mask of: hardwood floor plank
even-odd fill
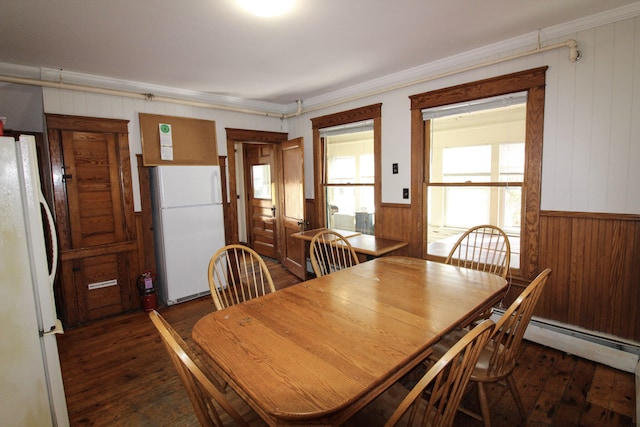
[[[636,387],[634,377],[626,374],[619,371],[615,371],[614,384],[613,388],[614,392],[611,399],[609,408],[615,412],[616,412],[633,419],[634,415],[634,408],[636,396]]]
[[[541,346],[529,346],[527,345],[520,349],[520,354],[513,374],[526,412],[529,416],[536,408],[536,404],[539,400],[553,366],[557,353],[550,351]],[[495,412],[500,413],[504,413],[508,420],[516,426],[520,421],[512,395],[508,392],[496,403]]]
[[[598,427],[618,427],[622,426],[627,427],[632,427],[633,424],[630,418],[621,415],[598,405],[588,404],[585,409],[585,411],[582,415],[580,421],[580,426],[591,427],[589,426]]]
[[[560,405],[566,389],[571,379],[576,365],[574,357],[563,354],[559,354],[554,358],[555,362],[546,380],[543,388],[538,399],[534,405],[534,409],[531,413],[528,418],[530,422],[539,422],[548,424],[552,422]]]
[[[579,426],[580,416],[585,407],[587,394],[595,369],[595,365],[580,358],[574,357],[575,363],[575,367],[572,377],[567,385],[553,420],[560,425],[569,427],[571,426]]]
[[[604,366],[598,366],[594,373],[592,383],[588,393],[587,400],[590,404],[597,405],[605,408],[609,408],[609,403],[613,388],[615,375],[614,370],[605,368]]]

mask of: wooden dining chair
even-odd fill
[[[470,384],[477,386],[479,403],[481,411],[479,415],[463,408],[459,410],[483,422],[485,427],[490,427],[490,405],[485,388],[485,383],[499,383],[504,386],[501,394],[493,399],[497,402],[508,389],[511,393],[522,418],[526,420],[526,413],[512,374],[516,364],[519,348],[535,307],[552,271],[547,268],[534,279],[508,308],[496,323],[495,331],[486,347],[483,351],[471,375]],[[457,329],[445,336],[439,343],[435,345],[430,360],[437,361],[439,356],[464,336],[465,329]]]
[[[210,260],[208,270],[208,276],[211,295],[217,310],[221,310],[229,306],[249,300],[275,291],[275,287],[267,266],[263,259],[252,249],[243,245],[231,244],[222,248],[215,253]]]
[[[221,427],[229,425],[249,426],[260,425],[267,425],[262,420],[241,398],[231,391],[227,392],[241,405],[240,412],[232,406],[227,396],[221,393],[214,383],[206,366],[194,353],[175,330],[171,326],[157,311],[153,310],[148,315],[158,331],[190,399],[199,422],[203,426],[210,426]],[[219,412],[220,407],[224,412]]]
[[[370,426],[381,425],[383,420],[387,420],[383,426],[422,426],[445,427],[452,426],[457,409],[466,387],[472,371],[495,326],[493,321],[486,320],[474,328],[444,354],[422,377],[410,391],[397,382],[348,421],[346,426]]]
[[[329,274],[359,264],[359,260],[355,251],[346,238],[336,231],[330,230],[325,230],[316,234],[312,239],[310,245],[310,256],[313,270],[317,277]]]
[[[446,258],[445,263],[457,266],[488,272],[499,275],[506,279],[509,271],[511,250],[509,239],[505,232],[499,227],[491,225],[480,225],[468,229],[457,241]]]

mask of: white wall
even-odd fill
[[[545,45],[576,38],[583,59],[573,64],[568,59],[569,51],[565,48],[546,52],[511,61],[418,84],[312,112],[289,120],[290,137],[302,136],[305,140],[305,161],[308,166],[305,171],[307,197],[313,198],[312,143],[311,118],[362,106],[382,102],[382,202],[407,203],[401,197],[403,187],[410,187],[410,107],[409,96],[436,89],[542,66],[549,66],[547,73],[543,162],[542,209],[554,210],[640,214],[640,18],[634,17],[567,34],[552,40],[544,40]],[[399,174],[394,176],[391,172],[391,163],[399,163]],[[499,58],[495,55],[485,57],[480,63]],[[511,52],[504,52],[499,56],[508,57]]]
[[[216,121],[216,135],[219,155],[227,155],[226,138],[225,128],[238,128],[282,132],[286,132],[286,123],[277,118],[199,107],[195,107],[171,103],[140,100],[127,97],[88,93],[50,88],[44,88],[44,113],[61,114],[129,120],[129,144],[131,159],[135,210],[140,211],[141,207],[136,155],[142,153],[142,149],[138,114],[142,113],[186,117]]]

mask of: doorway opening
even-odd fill
[[[274,259],[293,272],[298,268],[302,268],[297,260],[293,260],[291,255],[297,242],[290,235],[303,229],[305,222],[303,147],[301,138],[289,141],[287,133],[233,129],[227,128],[227,157],[229,181],[229,204],[228,213],[229,223],[227,233],[229,242],[241,242],[251,247],[261,255]]]

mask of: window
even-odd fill
[[[415,252],[428,259],[441,259],[446,256],[459,235],[470,227],[486,223],[496,225],[504,229],[510,237],[512,250],[511,265],[514,274],[530,278],[537,273],[542,143],[544,112],[544,87],[546,67],[530,70],[412,96],[412,154],[418,156],[413,164],[417,172],[412,174],[412,185],[423,189],[412,203],[413,230],[423,238],[422,242],[414,242]]]
[[[475,225],[490,224],[499,226],[509,235],[512,246],[512,268],[519,268],[518,250],[519,246],[524,168],[526,116],[526,92],[457,105],[423,110],[423,118],[430,121],[430,144],[431,148],[427,199],[428,241],[427,253],[440,256],[446,256],[458,237],[467,229]]]
[[[252,168],[253,190],[253,197],[257,199],[261,199],[272,200],[272,195],[271,186],[272,184],[271,179],[270,164],[264,165],[253,165]]]
[[[353,231],[365,234],[375,234],[375,214],[379,198],[379,187],[376,183],[376,171],[379,171],[380,134],[379,130],[380,114],[380,104],[333,115],[312,119],[314,134],[314,150],[316,177],[315,188],[316,198],[316,209],[319,225],[334,229]]]
[[[325,153],[324,158],[326,175],[323,186],[325,195],[327,224],[327,228],[355,231],[368,234],[373,234],[374,226],[373,216],[375,211],[374,191],[374,143],[372,121],[356,122],[346,127],[323,129],[319,132],[324,140]],[[362,217],[370,217],[366,224],[356,219]]]

